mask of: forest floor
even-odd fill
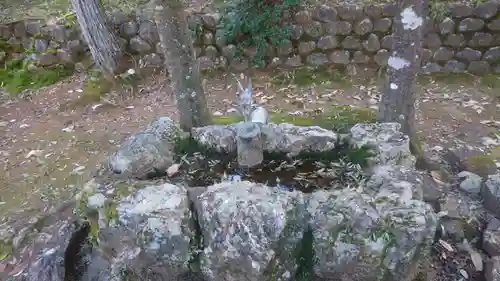
[[[141,92],[138,97],[125,99],[124,104],[116,107],[104,102],[94,103],[82,103],[90,93],[85,81],[86,77],[82,74],[33,92],[27,97],[7,100],[0,104],[0,217],[18,209],[42,210],[68,198],[79,184],[83,183],[111,151],[115,150],[124,138],[144,128],[154,117],[161,116],[177,117],[176,109],[170,88],[166,86],[165,76],[160,74],[148,78],[141,87]],[[426,146],[438,149],[464,143],[490,154],[491,158],[500,164],[500,77],[491,75],[480,78],[465,74],[420,78],[417,87],[419,92],[418,107],[418,127],[421,139]],[[306,70],[298,70],[287,75],[270,76],[266,73],[257,73],[253,81],[257,101],[266,105],[271,111],[280,112],[284,115],[300,115],[323,111],[339,105],[376,108],[380,95],[380,81],[353,81],[344,75],[319,72],[312,73]],[[233,79],[218,73],[205,76],[207,98],[211,112],[217,116],[234,114],[230,103],[235,97]]]
[[[177,118],[176,106],[166,76],[160,73],[143,81],[140,93],[136,98],[128,98],[119,106],[110,106],[105,97],[99,102],[89,102],[88,97],[94,97],[85,74],[76,75],[54,85],[32,92],[28,95],[0,97],[0,224],[41,213],[61,204],[73,195],[106,158],[109,153],[115,150],[125,137],[142,129],[155,117],[166,116]],[[488,75],[477,77],[466,74],[447,74],[449,75],[420,77],[417,85],[418,93],[417,111],[419,135],[424,145],[436,150],[465,143],[485,153],[500,166],[500,76]],[[345,105],[367,108],[375,108],[380,98],[381,81],[355,81],[337,72],[314,72],[299,69],[277,75],[268,73],[255,73],[253,80],[254,92],[257,102],[264,104],[267,108],[284,116],[306,115]],[[216,116],[230,116],[234,114],[230,101],[235,99],[234,79],[218,72],[205,75],[205,88],[210,111]],[[433,261],[432,273],[441,276],[432,280],[450,280],[451,276],[466,266],[470,268],[472,264],[461,256],[443,262]]]

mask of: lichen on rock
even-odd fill
[[[195,205],[203,236],[204,248],[200,258],[202,272],[207,276],[208,280],[248,280],[260,281],[289,280],[297,269],[296,259],[293,254],[298,246],[306,229],[305,204],[302,194],[298,192],[289,192],[273,189],[264,185],[244,181],[232,183],[228,182],[211,186],[199,196]]]

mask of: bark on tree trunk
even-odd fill
[[[178,110],[180,114],[180,126],[182,130],[187,131],[194,127],[204,126],[210,124],[210,117],[203,88],[199,69],[199,65],[194,55],[193,45],[191,35],[188,26],[183,4],[180,0],[157,0],[155,8],[155,20],[157,27],[164,54],[166,67],[171,77],[172,88],[175,94]]]
[[[113,77],[117,74],[120,59],[122,58],[122,51],[117,37],[112,30],[107,24],[104,9],[100,0],[71,0],[72,6],[76,13],[77,21],[81,28],[84,37],[87,42],[94,62],[104,73],[106,75]]]
[[[424,12],[426,0],[399,0],[400,13],[395,17],[395,21],[393,25],[393,50],[388,61],[387,78],[383,95],[379,105],[378,120],[381,122],[399,122],[402,126],[402,132],[409,136],[410,140],[414,140],[416,132],[415,125],[415,108],[416,94],[414,86],[416,76],[420,69],[422,49],[422,31],[424,24],[425,17]]]

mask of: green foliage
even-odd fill
[[[282,24],[282,18],[285,11],[298,5],[299,0],[228,0],[231,2],[226,3],[225,12],[220,24],[226,38],[228,42],[237,42],[238,49],[236,55],[241,56],[244,49],[254,48],[250,58],[250,62],[261,67],[264,63],[265,53],[269,43],[275,46],[280,45],[290,39],[290,34],[288,28]]]
[[[11,93],[19,93],[27,89],[36,89],[53,84],[72,74],[72,70],[60,65],[40,69],[29,70],[28,67],[32,61],[26,60],[11,60],[4,63],[0,70],[0,87]]]
[[[446,17],[450,16],[451,12],[445,2],[434,0],[430,0],[428,6],[429,4],[429,14],[430,18],[440,21],[444,20]]]

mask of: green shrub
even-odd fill
[[[28,70],[28,66],[32,62],[28,60],[11,60],[4,63],[3,67],[0,68],[0,86],[10,93],[19,93],[27,89],[35,89],[50,85],[55,83],[72,74],[72,70],[67,68],[62,65],[57,65],[41,69]]]
[[[265,54],[268,44],[279,45],[290,39],[290,33],[287,27],[283,25],[282,19],[285,11],[298,5],[298,0],[227,0],[225,7],[224,15],[221,20],[220,27],[224,32],[225,39],[229,42],[236,42],[238,47],[237,56],[241,56],[245,48],[255,48],[250,58],[250,62],[261,67],[264,63]]]

